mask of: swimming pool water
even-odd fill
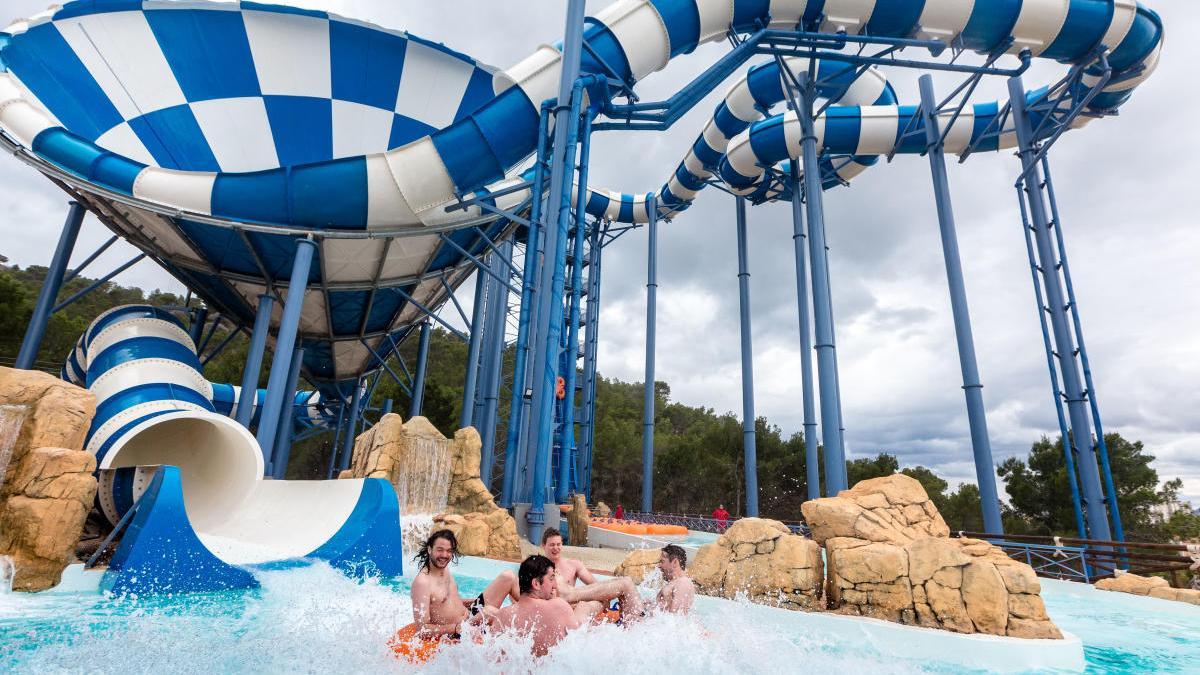
[[[118,599],[91,592],[57,592],[0,596],[0,670],[37,673],[70,672],[170,673],[313,672],[394,672],[414,669],[392,658],[383,645],[394,631],[411,620],[408,579],[353,581],[320,563],[309,567],[259,573],[263,588],[252,591]],[[528,644],[507,635],[479,645],[465,643],[438,656],[422,672],[547,672],[598,673],[659,671],[668,664],[674,672],[790,672],[832,669],[889,673],[958,673],[965,669],[938,660],[936,653],[920,659],[904,659],[879,652],[864,640],[853,644],[800,626],[793,613],[701,597],[692,618],[657,616],[629,631],[615,626],[594,627],[570,636],[548,657],[536,662],[528,657]],[[1050,614],[1062,628],[1082,637],[1090,673],[1192,672],[1200,671],[1200,607],[1106,592],[1063,582],[1044,582],[1044,594]],[[486,561],[465,561],[456,576],[464,598],[482,591],[495,567]]]

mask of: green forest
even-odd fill
[[[745,498],[741,424],[736,414],[672,401],[669,383],[656,381],[654,509],[661,512],[707,514],[722,502],[737,517]],[[997,468],[1003,484],[1003,515],[1006,532],[1074,536],[1075,527],[1061,438],[1032,439],[1028,457],[1004,459]],[[642,384],[599,377],[597,390],[593,499],[633,507],[641,503]],[[1153,507],[1175,501],[1182,486],[1180,479],[1163,480],[1153,466],[1154,458],[1141,443],[1111,432],[1106,437],[1125,529],[1130,540],[1157,541],[1200,538],[1200,516],[1183,509],[1166,521],[1154,514]],[[787,434],[764,417],[756,419],[760,514],[788,521],[801,520],[800,506],[808,494],[804,434]],[[37,359],[38,368],[57,374],[67,353],[92,319],[106,309],[124,304],[143,303],[179,308],[199,302],[168,293],[125,287],[109,282],[53,315]],[[982,531],[979,490],[972,482],[953,488],[930,467],[908,465],[884,447],[871,456],[852,458],[847,467],[850,482],[902,472],[921,481],[953,530]],[[458,425],[468,346],[447,330],[434,329],[431,338],[423,412],[444,434],[452,435]],[[0,365],[11,365],[19,348],[46,268],[0,265]],[[323,478],[334,441],[330,432],[296,444],[288,470],[288,478]],[[241,333],[206,364],[205,374],[211,381],[239,383],[249,341]],[[384,400],[392,399],[395,411],[407,415],[409,398],[399,385],[383,374],[366,414],[369,423],[376,421]],[[510,381],[501,392],[496,457],[502,463]],[[203,359],[228,337],[228,324],[212,330]],[[66,299],[93,282],[81,276],[66,283],[59,298]],[[400,355],[410,367],[415,363],[416,339],[404,342]],[[505,375],[511,377],[511,346],[506,354]],[[496,467],[492,489],[498,490],[502,468]],[[258,384],[266,385],[265,365]]]

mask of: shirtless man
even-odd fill
[[[433,637],[446,636],[451,639],[458,639],[462,622],[486,610],[490,612],[499,608],[507,596],[515,602],[519,596],[517,575],[510,571],[502,572],[475,600],[465,601],[460,597],[455,580],[448,567],[457,556],[457,540],[452,531],[443,529],[431,534],[422,550],[414,558],[421,568],[412,584],[411,592],[414,620],[421,634]]]
[[[632,620],[642,616],[642,601],[632,580],[627,577],[619,577],[599,583],[581,561],[563,556],[563,539],[561,533],[553,528],[547,528],[542,535],[542,547],[546,557],[555,565],[557,572],[558,595],[574,607],[577,615],[584,619],[592,617],[604,608],[612,599],[620,599],[623,617]],[[583,583],[582,588],[576,585],[577,580]]]
[[[522,634],[531,634],[533,638],[532,652],[534,656],[543,656],[571,630],[579,628],[582,624],[568,603],[558,596],[559,587],[554,563],[545,556],[531,555],[521,563],[518,573],[520,599],[513,604],[491,613],[491,622],[494,627],[504,630],[513,630]]]
[[[686,551],[677,545],[671,544],[663,548],[658,565],[666,584],[659,592],[656,599],[656,607],[663,611],[685,614],[689,612],[695,598],[695,587],[693,582],[684,572],[686,565]]]

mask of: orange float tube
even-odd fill
[[[403,658],[414,664],[422,664],[432,659],[443,645],[458,643],[457,641],[446,637],[435,637],[418,635],[418,627],[414,622],[400,629],[389,641],[388,645],[394,655],[398,658]]]

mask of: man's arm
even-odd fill
[[[567,630],[573,630],[578,628],[582,625],[576,616],[571,606],[564,600],[559,597],[551,601],[551,608],[554,612],[554,616],[562,627]]]
[[[596,580],[594,576],[581,561],[575,560],[573,561],[577,568],[576,577],[586,585],[590,585],[596,583]]]
[[[412,586],[413,619],[421,633],[432,636],[438,636],[459,633],[459,624],[455,623],[447,624],[431,624],[431,614],[430,610],[431,600],[431,584],[427,577],[418,575]]]

